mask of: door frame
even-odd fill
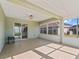
[[[20,22],[14,22],[13,25],[13,37],[15,37],[14,30],[15,23],[19,23]],[[25,40],[25,39],[22,38],[22,25],[24,24],[20,23],[21,24],[21,37],[20,35],[21,39],[18,40]],[[28,38],[28,24],[26,24],[27,26],[27,38],[26,39]],[[17,40],[15,39],[15,41],[19,41]]]

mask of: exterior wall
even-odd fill
[[[16,23],[27,24],[28,26],[28,39],[35,38],[37,38],[39,35],[39,23],[33,21],[29,21],[17,19],[15,18],[7,17],[6,24],[6,40],[8,36],[13,36],[13,24]]]
[[[4,46],[5,42],[5,16],[3,11],[0,5],[0,52],[1,52]]]
[[[66,35],[69,30],[69,28],[64,28],[64,32]]]
[[[46,39],[49,40],[56,42],[60,42],[61,41],[60,38],[60,27],[59,25],[58,31],[58,35],[48,34],[41,34],[40,32],[40,38]],[[59,21],[59,22],[61,21],[57,20],[51,19],[53,20],[45,21],[40,23],[40,27],[42,25],[48,25],[49,23],[53,23]],[[47,29],[48,29],[48,28],[47,27]],[[47,32],[48,32],[48,31],[47,30]]]
[[[64,34],[65,34],[69,33],[67,32],[70,31],[71,26],[68,24],[64,24]]]

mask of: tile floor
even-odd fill
[[[74,48],[62,45],[54,43],[50,41],[41,39],[32,39],[34,40],[29,40],[19,41],[14,44],[12,44],[6,45],[4,49],[0,55],[0,59],[79,59],[79,58],[76,58],[79,56],[77,56],[79,53],[79,49]]]

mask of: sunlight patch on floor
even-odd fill
[[[43,58],[41,56],[36,53],[32,51],[27,51],[29,52],[25,52],[21,54],[14,56],[12,57],[15,59],[38,59]]]
[[[52,43],[47,45],[45,45],[56,49],[57,49],[63,46],[58,44]]]
[[[43,47],[39,47],[34,50],[36,50],[42,53],[47,54],[55,50],[55,49],[45,46],[41,46]]]
[[[61,50],[72,54],[77,55],[79,54],[79,49],[72,48],[70,47],[65,46],[59,49]]]
[[[5,58],[8,59],[13,59],[11,57],[7,57],[9,58]]]
[[[55,59],[75,59],[75,56],[61,51],[55,50],[57,51],[53,52],[47,56],[54,58]]]

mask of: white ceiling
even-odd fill
[[[0,2],[2,5],[4,11],[6,15],[6,16],[19,18],[22,19],[27,19],[28,21],[29,15],[33,15],[34,16],[33,19],[35,21],[40,21],[53,17],[52,14],[55,13],[57,15],[67,18],[72,18],[79,17],[79,6],[78,8],[79,4],[79,0],[22,0],[20,1],[25,1],[21,3],[24,3],[26,2],[26,6],[28,1],[30,4],[35,4],[32,6],[36,6],[34,5],[38,6],[39,10],[41,8],[43,8],[45,12],[44,13],[40,11],[40,12],[37,10],[33,10],[35,9],[31,10],[33,9],[27,7],[23,7],[17,4],[18,5],[11,3],[13,2],[11,2],[7,0],[0,0]],[[49,17],[48,14],[44,14],[47,12],[45,11],[50,12],[51,12],[51,15],[49,12]],[[19,3],[20,0],[18,0]]]
[[[79,0],[25,0],[28,1],[41,7],[46,9],[47,10],[48,10],[58,15],[65,17],[78,17],[79,15]]]
[[[6,0],[1,0],[3,1],[0,0],[0,2],[3,8],[4,12],[7,17],[12,17],[22,19],[26,20],[24,19],[29,20],[29,15],[33,15],[33,19],[31,20],[36,21],[37,21],[37,22],[45,20],[51,18],[51,15],[49,18],[47,15],[43,14],[40,12],[38,12],[34,10],[27,8],[25,8],[21,6],[14,4]]]

